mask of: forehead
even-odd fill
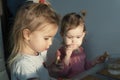
[[[45,35],[53,35],[57,32],[58,28],[59,27],[55,24],[44,24],[40,26],[39,26],[37,30],[38,32],[39,30],[40,34]]]
[[[83,33],[84,26],[82,25],[77,26],[76,28],[70,29],[69,32],[68,30],[66,34],[74,35],[78,35]]]

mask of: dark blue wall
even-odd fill
[[[63,16],[65,14],[71,12],[80,12],[80,10],[85,9],[87,12],[86,21],[87,33],[86,38],[86,42],[84,44],[85,49],[87,53],[88,54],[90,59],[99,55],[103,54],[104,51],[108,51],[109,53],[114,55],[114,54],[118,53],[119,55],[120,51],[120,18],[120,0],[49,0],[51,3],[54,9]],[[58,40],[61,40],[60,35],[59,37],[58,33],[56,37],[60,39]]]

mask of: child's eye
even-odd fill
[[[80,38],[80,36],[76,37],[79,38]]]
[[[73,38],[68,36],[69,40],[70,39]]]
[[[49,40],[49,38],[44,38],[45,40]]]

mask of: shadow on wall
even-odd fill
[[[3,45],[2,36],[1,23],[1,15],[0,18],[0,80],[9,80],[8,77],[8,75],[6,71],[4,57],[4,55],[3,52],[4,54],[3,49]]]
[[[4,57],[4,53],[3,55],[4,52],[3,47],[2,34],[2,28],[1,24],[2,10],[2,0],[0,0],[0,80],[9,80],[8,77],[8,75],[6,71]]]

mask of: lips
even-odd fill
[[[45,50],[49,50],[47,49],[49,48],[45,49]]]

